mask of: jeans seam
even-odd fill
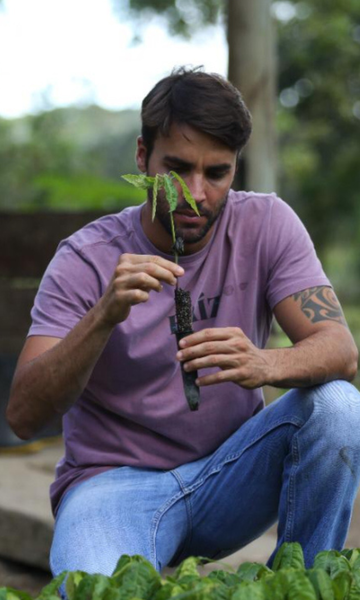
[[[293,464],[291,468],[291,472],[289,476],[289,482],[287,498],[287,514],[286,519],[284,540],[287,542],[291,542],[293,539],[293,531],[295,510],[296,494],[296,490],[295,481],[298,468],[300,460],[300,455],[298,443],[297,434],[294,434],[292,441],[292,448]]]
[[[182,492],[186,510],[188,522],[188,535],[185,536],[184,542],[178,549],[171,562],[176,564],[178,558],[182,556],[182,554],[186,552],[186,548],[191,544],[193,532],[193,519],[191,498],[191,494],[187,491],[182,478],[176,469],[170,472],[177,480]]]
[[[167,502],[157,510],[152,519],[150,534],[151,538],[151,555],[154,565],[157,565],[156,538],[157,533],[161,519],[170,508],[180,500],[184,498],[185,494],[183,483],[181,478],[176,471],[172,470],[173,471],[169,471],[177,481],[181,491],[176,494],[167,500]],[[188,518],[188,522],[190,527],[190,531],[192,531],[192,527],[191,506],[189,510],[187,499],[185,497],[185,504]]]

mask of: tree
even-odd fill
[[[235,0],[129,0],[128,5],[131,16],[148,22],[149,18],[155,14],[163,16],[171,33],[188,38],[198,30],[209,25],[213,25],[222,19],[226,27],[229,47],[229,79],[241,92],[253,116],[253,133],[245,153],[245,166],[243,170],[246,179],[241,182],[242,187],[259,191],[275,191],[275,159],[276,155],[275,130],[275,59],[274,30],[271,17],[271,0],[252,0],[246,3]]]
[[[328,246],[349,244],[351,240],[356,246],[360,227],[359,195],[360,183],[359,156],[360,122],[360,3],[356,0],[307,0],[306,3],[287,3],[290,10],[288,19],[279,22],[279,76],[280,102],[278,123],[280,156],[280,186],[285,197],[296,209],[306,224],[324,258]]]

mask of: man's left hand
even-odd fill
[[[191,371],[214,367],[221,369],[214,373],[198,378],[197,385],[202,386],[231,381],[248,389],[260,387],[267,383],[268,375],[271,368],[270,356],[268,351],[259,349],[253,344],[239,327],[229,327],[225,328],[210,328],[191,334],[181,340],[180,345],[181,350],[177,353],[178,360],[183,363],[185,371]]]

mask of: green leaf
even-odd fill
[[[260,581],[269,589],[265,599],[278,600],[317,600],[316,593],[311,583],[307,577],[303,569],[283,568],[277,571],[272,578],[266,579]]]
[[[42,589],[36,600],[49,600],[52,596],[56,596],[58,591],[60,587],[64,581],[67,575],[66,570],[57,576],[47,585]]]
[[[358,581],[354,578],[351,584],[347,600],[359,600],[360,596],[360,585]]]
[[[285,542],[279,549],[274,559],[272,567],[273,571],[277,571],[281,568],[294,568],[303,569],[305,568],[304,557],[303,552],[301,546],[298,542],[294,542],[290,543]]]
[[[154,182],[152,196],[152,221],[154,221],[156,215],[157,203],[157,198],[158,192],[160,188],[163,184],[163,178],[164,177],[159,174],[158,173],[155,177]]]
[[[171,212],[175,211],[177,206],[178,200],[178,192],[173,182],[173,181],[169,175],[165,174],[164,176],[163,174],[163,183],[165,191],[166,198],[168,202],[169,206]]]
[[[327,572],[322,569],[317,568],[317,569],[314,568],[307,571],[306,574],[310,581],[316,593],[317,600],[335,600],[335,594],[333,588],[333,584],[331,579]]]
[[[289,586],[288,590],[287,595],[288,600],[317,600],[316,593],[313,586],[307,577],[304,571],[297,571],[290,575],[289,576]]]
[[[124,569],[129,565],[133,563],[143,562],[148,563],[148,562],[143,556],[139,555],[134,555],[132,556],[124,554],[119,559],[113,572],[111,576],[112,579],[116,578],[120,576],[121,578],[121,575]]]
[[[178,584],[172,581],[162,582],[162,587],[158,589],[154,597],[154,600],[167,600],[171,598],[175,597],[183,593],[183,588]]]
[[[185,199],[198,216],[200,216],[196,202],[191,193],[187,185],[183,179],[174,171],[170,171],[170,175],[176,179],[179,182]]]
[[[31,596],[25,592],[20,591],[10,587],[0,587],[0,600],[32,600]]]
[[[121,600],[129,600],[135,597],[144,600],[149,600],[161,585],[161,579],[160,575],[149,561],[139,555],[132,557],[121,557],[124,559],[119,561],[111,580],[112,584],[117,586],[121,591]]]
[[[217,569],[209,573],[208,578],[210,579],[214,579],[223,583],[227,586],[229,587],[233,587],[238,584],[239,584],[241,580],[237,574],[238,573],[234,573],[219,569]]]
[[[237,574],[240,581],[253,581],[262,577],[266,575],[273,575],[272,571],[263,564],[257,563],[246,562],[241,564],[237,570]]]
[[[265,588],[262,581],[243,581],[237,586],[235,592],[230,596],[231,600],[267,600],[269,597]]]
[[[68,574],[68,575],[65,588],[66,590],[66,594],[69,599],[69,600],[73,600],[77,588],[81,581],[87,574],[86,572],[80,571],[73,571]]]
[[[333,587],[335,596],[335,600],[348,600],[348,596],[351,588],[352,580],[351,573],[344,571],[338,573],[332,580]]]
[[[350,571],[350,564],[348,560],[339,552],[334,550],[324,551],[318,553],[315,558],[313,567],[323,569],[329,574],[332,579],[339,573],[344,571],[346,572]]]
[[[196,579],[200,579],[200,575],[197,568],[199,563],[200,563],[200,559],[196,557],[189,557],[182,562],[176,570],[174,577],[177,582],[181,581],[184,577],[188,577],[190,576]]]
[[[71,600],[82,600],[85,598],[91,598],[92,594],[93,584],[93,576],[87,573],[80,581],[76,588],[75,587],[74,593]]]
[[[345,556],[345,557],[349,562],[350,565],[352,569],[360,569],[360,548],[356,548],[352,549],[346,549],[342,551],[341,550],[341,555]]]
[[[151,177],[141,174],[137,175],[133,174],[128,174],[124,175],[121,176],[124,180],[138,188],[143,189],[145,190],[153,187],[155,181],[155,177]]]

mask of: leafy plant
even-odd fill
[[[173,252],[175,262],[178,263],[179,257],[184,251],[184,242],[182,238],[176,236],[173,214],[177,207],[178,201],[178,191],[174,183],[174,179],[179,183],[184,198],[198,216],[199,214],[196,202],[184,180],[173,170],[168,174],[158,174],[154,177],[143,175],[134,175],[130,174],[122,176],[125,180],[138,188],[145,190],[152,189],[152,220],[154,220],[156,215],[158,195],[162,188],[169,207],[169,214],[171,226],[172,242],[173,242],[171,250]],[[192,323],[192,306],[190,292],[186,291],[180,288],[177,283],[175,291],[176,334],[178,345],[182,338],[193,332]],[[200,396],[198,387],[195,382],[197,377],[197,371],[186,372],[181,362],[181,369],[185,394],[191,410],[198,410]]]
[[[323,551],[318,554],[311,569],[305,569],[303,553],[299,543],[284,543],[274,559],[273,570],[260,563],[244,563],[236,570],[230,567],[226,570],[216,569],[206,576],[201,576],[198,570],[199,565],[212,561],[202,558],[190,557],[182,562],[173,575],[162,578],[150,562],[140,555],[131,556],[125,555],[121,556],[112,575],[90,574],[81,571],[63,572],[42,590],[36,600],[59,600],[56,591],[67,579],[65,584],[68,600],[263,600],[360,600],[360,549],[346,549],[341,552],[331,551]],[[0,600],[32,600],[30,595],[12,588],[0,587]]]

